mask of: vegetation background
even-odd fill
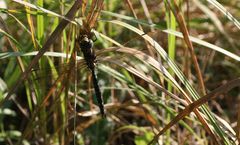
[[[0,144],[37,144],[82,144],[86,145],[121,144],[131,145],[162,144],[166,145],[181,144],[239,144],[240,140],[240,80],[240,42],[240,0],[235,0],[151,0],[104,0],[101,11],[97,11],[102,5],[102,0],[82,1],[87,3],[85,8],[79,0],[75,1],[61,0],[57,1],[47,0],[26,1],[18,0],[1,0],[0,26],[0,106]],[[86,16],[96,13],[100,13],[93,28],[95,35],[94,49],[96,53],[96,66],[98,79],[105,105],[106,117],[102,119],[97,105],[89,71],[86,67],[81,52],[77,52],[77,64],[73,65],[74,60],[69,56],[74,55],[75,41],[83,22],[86,21]],[[73,12],[74,20],[65,15],[73,5],[82,7]],[[45,47],[47,51],[40,59],[34,62],[34,58],[38,57],[37,53]],[[31,68],[25,78],[21,73]],[[67,25],[65,29],[60,21],[65,21]],[[36,63],[29,68],[29,63]]]

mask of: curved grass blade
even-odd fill
[[[214,6],[225,15],[228,19],[234,23],[236,27],[240,30],[240,23],[231,13],[226,10],[227,9],[223,7],[220,3],[215,0],[208,0],[206,1],[210,3]]]
[[[158,29],[165,33],[172,34],[178,37],[183,38],[183,36],[181,32],[176,31],[169,29],[165,29],[167,28],[161,25],[154,24],[150,24],[145,21],[135,19],[135,18],[123,15],[110,12],[106,11],[102,11],[102,13],[108,15],[119,18],[138,24],[140,24],[149,27],[153,27]],[[203,40],[201,40],[195,37],[191,36],[189,36],[190,40],[195,43],[206,47],[223,54],[228,56],[229,57],[238,61],[240,61],[240,56],[238,56],[225,49],[218,46],[212,44]],[[108,22],[108,20],[102,20],[102,22]],[[101,35],[103,35],[102,33]]]
[[[166,62],[174,71],[176,74],[176,75],[184,85],[192,97],[196,100],[200,98],[200,97],[196,90],[192,87],[190,83],[186,78],[181,71],[173,61],[169,58],[167,54],[161,46],[155,41],[150,37],[148,35],[144,35],[145,33],[135,27],[121,21],[114,20],[110,21],[108,21],[115,24],[120,25],[127,28],[143,37],[146,40],[151,44],[162,57]],[[203,106],[199,108],[207,117],[207,118],[211,123],[211,124],[214,128],[215,133],[216,133],[220,136],[227,142],[229,142],[229,141],[226,137],[226,135],[219,125],[215,122],[217,122],[215,118],[209,110],[206,105],[203,105]],[[205,119],[204,119],[202,115],[198,114],[199,113],[197,110],[196,114],[204,125],[210,134],[212,132],[209,127],[209,124],[207,124]],[[187,102],[190,103],[192,102],[188,95],[184,95],[186,99]],[[215,138],[215,134],[211,137]]]
[[[180,112],[178,112],[180,113],[160,131],[149,144],[149,145],[153,144],[154,141],[157,141],[157,138],[161,135],[167,130],[175,124],[186,116],[190,114],[193,110],[197,108],[203,104],[215,98],[221,94],[227,92],[235,87],[240,86],[240,78],[233,80],[224,85],[221,86],[214,90],[210,93],[204,96],[185,107],[185,109]]]

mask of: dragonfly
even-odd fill
[[[82,12],[82,16],[80,17],[87,18],[83,20],[82,25],[79,29],[78,33],[75,39],[75,48],[77,52],[78,53],[82,53],[83,55],[84,60],[87,67],[90,71],[91,72],[92,84],[94,89],[95,95],[97,101],[101,116],[104,117],[106,116],[105,111],[103,99],[101,90],[100,89],[97,77],[95,70],[96,59],[96,55],[94,49],[94,43],[96,39],[96,37],[93,31],[95,24],[100,13],[100,11],[102,7],[101,3],[99,4],[95,3],[97,4],[92,3],[89,12],[87,16],[83,16],[85,12]],[[68,82],[71,75],[71,73],[75,66],[71,63],[76,61],[70,61],[70,63],[65,66],[61,65],[66,68],[66,69],[61,72],[60,73],[64,74],[66,79]],[[133,37],[130,41],[124,42],[126,47],[126,43],[135,42],[131,40],[136,40],[136,36],[134,39]],[[82,60],[81,62],[76,62],[81,65],[83,64]],[[62,79],[58,79],[54,82],[58,82]],[[65,82],[61,83],[64,84],[68,84]],[[84,11],[84,4],[82,10]],[[45,96],[46,100],[49,98]],[[136,45],[135,43],[132,45]],[[97,1],[100,2],[102,1]]]
[[[92,82],[94,87],[95,93],[95,94],[102,117],[106,116],[105,115],[103,100],[100,89],[98,83],[97,76],[95,72],[95,63],[96,57],[94,49],[93,51],[93,46],[94,44],[93,39],[95,34],[92,32],[92,28],[93,28],[96,22],[102,8],[103,4],[103,0],[98,0],[100,1],[93,1],[93,2],[90,9],[90,14],[89,12],[86,18],[86,21],[83,21],[83,27],[80,28],[79,33],[75,41],[78,47],[81,51],[83,53],[84,59],[88,68],[90,69],[92,76]],[[83,4],[82,11],[83,9],[82,14],[84,15],[86,9],[85,8],[86,5]]]
[[[70,60],[69,61],[62,71],[62,74],[58,76],[53,84],[51,84],[50,83],[51,87],[49,91],[45,97],[45,101],[41,104],[45,104],[53,92],[53,90],[57,90],[57,84],[59,83],[63,84],[67,84],[67,85],[63,86],[62,89],[63,90],[68,87],[68,84],[69,78],[71,78],[73,70],[76,65],[74,66],[76,58],[77,53],[82,53],[83,55],[84,60],[88,69],[90,70],[92,78],[92,82],[95,93],[96,99],[99,107],[100,113],[102,117],[106,117],[105,112],[103,100],[100,88],[99,88],[97,76],[95,72],[96,55],[93,47],[95,40],[96,42],[96,37],[93,31],[96,22],[99,16],[101,10],[103,6],[103,0],[93,0],[90,7],[91,8],[87,7],[87,1],[82,1],[82,9],[81,15],[80,17],[84,18],[81,25],[77,25],[79,26],[79,30],[75,38],[75,45],[74,50],[70,56],[71,56]],[[87,15],[88,16],[85,16],[86,8],[89,8]],[[39,70],[34,68],[31,72],[37,72],[34,70]],[[77,64],[82,64],[82,62],[77,62]],[[49,81],[47,83],[49,86]],[[45,71],[46,73],[46,70],[42,70]],[[61,93],[61,91],[58,92]]]

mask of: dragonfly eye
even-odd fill
[[[86,37],[84,37],[79,43],[80,48],[83,49],[91,49],[93,46],[93,41],[90,39]]]

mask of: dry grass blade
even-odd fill
[[[1,26],[3,30],[9,34],[10,34],[8,29],[3,19],[2,18],[1,16],[0,19],[0,28],[1,30]],[[22,72],[26,71],[25,70],[25,66],[24,68],[23,62],[20,56],[17,57],[17,62],[19,65]],[[14,52],[18,52],[19,50],[19,49],[15,44],[14,46],[14,42],[13,44],[11,40],[10,42],[10,40],[7,36],[7,39],[10,45]],[[14,98],[13,100],[18,107],[21,112],[27,117],[28,117],[28,113],[25,111],[26,110],[22,108],[20,104],[19,106],[17,102]]]
[[[195,56],[193,45],[191,41],[190,42],[189,34],[184,18],[180,11],[178,6],[175,0],[173,0],[173,3],[174,7],[172,7],[169,1],[170,0],[167,0],[168,7],[169,7],[174,14],[178,22],[180,28],[183,34],[184,38],[185,41],[191,54],[192,59],[194,63],[195,70],[196,70],[199,81],[199,84],[202,90],[202,94],[205,95],[206,93],[205,87],[202,75],[197,59],[196,54]]]
[[[8,29],[3,19],[0,17],[0,29],[2,26],[3,31],[4,31],[9,34],[10,34]],[[23,62],[19,56],[17,58],[18,61],[17,61],[20,67],[22,72],[26,71],[25,70],[23,63]],[[7,39],[10,45],[14,52],[18,52],[19,50],[20,49],[16,47],[12,42],[12,40],[11,42],[7,36]]]
[[[177,90],[178,86],[177,88],[178,85],[176,81],[175,81],[164,67],[162,64],[157,61],[152,57],[146,54],[141,51],[136,50],[131,48],[126,47],[122,47],[120,48],[115,48],[115,50],[122,53],[127,53],[125,54],[131,55],[137,58],[144,63],[148,64],[159,72],[165,77],[166,77],[166,80],[170,80],[176,87]],[[126,69],[147,82],[152,85],[156,87],[174,99],[182,103],[183,104],[187,105],[187,102],[177,96],[173,94],[157,83],[153,81],[150,77],[148,77],[144,74],[129,66],[118,61],[111,61],[110,59],[111,62],[116,64]]]
[[[88,25],[90,21],[94,12],[95,8],[97,4],[97,0],[93,0],[91,4],[91,6],[88,14],[86,18],[86,22]]]
[[[240,29],[240,22],[235,18],[234,18],[232,14],[226,10],[227,9],[223,7],[218,1],[214,0],[207,0],[207,2],[211,3],[213,5],[225,15],[229,20],[233,22],[238,29]]]
[[[81,15],[84,17],[85,17],[86,7],[87,9],[87,4],[88,0],[83,0],[82,3],[81,11],[82,11]]]
[[[209,48],[215,51],[223,54],[231,58],[237,60],[235,61],[240,61],[240,56],[237,55],[228,51],[225,49],[212,44],[197,38],[192,36],[189,37],[191,41],[199,45],[201,45],[205,47]],[[184,38],[183,37],[182,33],[176,31],[170,30],[163,30],[164,33],[172,34],[180,38]]]
[[[27,14],[27,18],[31,33],[30,32],[32,40],[32,41],[34,45],[35,50],[37,50],[38,46],[37,48],[37,40],[35,38],[35,31],[34,27],[33,20],[32,16],[29,14]],[[30,7],[29,7],[25,5],[25,7],[26,11],[30,11]]]
[[[44,99],[39,107],[42,107],[45,103],[46,105],[46,103],[50,97],[54,92],[57,88],[58,83],[62,82],[60,83],[62,83],[61,86],[66,86],[63,84],[67,84],[66,83],[65,81],[69,80],[65,78],[69,78],[69,75],[71,71],[72,71],[74,67],[72,66],[75,64],[71,64],[71,66],[69,66],[65,69],[66,73],[63,73],[59,76],[51,87],[49,91],[45,97],[44,98]],[[63,87],[62,89],[64,89]],[[67,69],[68,68],[70,69]]]
[[[8,100],[11,96],[17,89],[22,82],[27,78],[29,73],[30,73],[32,68],[44,54],[49,48],[50,47],[52,43],[54,43],[57,37],[60,36],[60,35],[63,30],[67,25],[70,22],[62,18],[62,20],[61,21],[54,31],[50,36],[49,38],[43,46],[38,53],[34,58],[26,69],[26,71],[22,73],[22,74],[15,86],[11,89],[7,95],[4,100],[1,100],[0,105],[1,107],[5,100]],[[72,20],[74,18],[75,14],[80,7],[81,5],[81,0],[76,0],[72,7],[66,15],[66,17],[70,20]]]
[[[98,2],[98,6],[97,9],[92,18],[92,20],[90,24],[90,28],[93,28],[94,27],[98,17],[99,17],[101,11],[103,6],[103,0],[99,0]]]
[[[32,130],[32,128],[36,122],[34,122],[34,120],[37,116],[41,110],[44,104],[42,105],[37,108],[36,109],[29,120],[27,125],[26,126],[26,127],[22,135],[22,137],[19,141],[18,143],[19,145],[21,141],[22,143],[22,139],[27,138],[30,136],[31,136],[31,135],[34,130]],[[58,96],[54,101],[54,103],[50,108],[48,111],[49,114],[52,118],[52,115],[50,115],[56,107],[55,106],[59,104],[60,100],[60,96],[59,98],[60,94],[63,92],[65,86],[63,84],[58,90],[57,94],[55,95]],[[59,130],[57,130],[56,133],[59,133]],[[49,120],[46,121],[49,122]],[[63,127],[62,125],[61,128]]]
[[[210,10],[207,6],[203,5],[200,1],[194,0],[193,1],[207,16],[211,19],[213,23],[217,28],[220,32],[231,45],[235,50],[236,48],[236,46],[235,46],[233,41],[229,35],[224,29],[223,25],[219,19],[218,18],[216,14]]]
[[[237,137],[239,144],[240,142],[240,102],[238,105],[239,110],[238,108],[238,114],[237,127],[237,133],[236,131],[237,135]]]
[[[128,6],[131,10],[133,14],[135,19],[138,19],[137,15],[130,0],[126,0],[126,2]],[[142,29],[141,27],[140,29]],[[140,26],[140,25],[139,24],[139,26]]]
[[[170,0],[167,0],[168,7],[169,7],[175,16],[178,22],[180,28],[183,34],[184,38],[185,41],[191,54],[195,69],[197,73],[197,76],[199,80],[199,86],[201,87],[202,93],[204,96],[206,93],[205,87],[202,75],[197,59],[196,54],[195,56],[193,45],[191,41],[190,40],[189,35],[185,22],[184,18],[180,11],[176,1],[174,0],[173,1],[173,8],[171,5],[169,1]],[[213,132],[210,128],[206,121],[201,115],[197,113],[199,118],[207,131],[208,131],[215,143],[217,143],[217,141],[216,137],[213,133]]]
[[[150,37],[143,32],[138,29],[137,28],[120,21],[113,20],[110,22],[121,25],[129,29],[130,29],[135,32],[139,35],[140,35],[152,45],[163,58],[168,63],[170,67],[176,71],[176,74],[182,82],[184,84],[185,84],[188,89],[190,94],[196,99],[196,98],[200,98],[200,97],[197,93],[191,86],[187,79],[186,79],[182,73],[173,61],[169,58],[168,57],[166,53],[160,45]],[[217,143],[217,141],[216,137],[213,133],[209,126],[209,125],[204,118],[200,113],[199,110],[195,110],[194,112],[198,118],[205,128],[206,130],[211,136],[214,142]],[[183,93],[184,97],[188,103],[190,103],[192,102],[188,94],[185,93],[182,88],[178,88],[182,90],[181,92]],[[206,114],[207,116],[211,118],[212,121],[212,116],[208,114]],[[203,108],[205,112],[207,112],[209,111],[205,109],[207,108]]]
[[[134,16],[134,17],[137,21],[138,17],[135,10],[134,9],[133,5],[130,0],[126,0],[126,2],[128,5],[128,6],[132,12]],[[154,57],[154,54],[150,46],[147,42],[147,41],[144,40],[147,46],[148,50],[152,57],[153,55]],[[143,4],[143,6],[146,6],[142,8],[144,9],[144,10],[146,13],[147,9],[146,5],[144,5],[145,3],[142,1],[141,0],[141,4]],[[142,24],[138,24],[138,28],[142,31],[144,31],[141,25]],[[152,28],[151,30],[153,30]],[[147,17],[147,14],[146,15]]]
[[[74,68],[74,64],[72,60],[75,59],[75,54],[73,53],[70,58],[71,60],[69,66],[65,67],[65,69],[63,73],[59,76],[58,77],[49,90],[46,96],[42,97],[44,98],[37,108],[35,109],[34,114],[33,114],[31,119],[33,120],[39,113],[44,107],[47,103],[47,102],[53,93],[56,93],[56,99],[54,101],[55,103],[60,100],[60,95],[64,90],[68,89],[68,80],[70,77],[70,75]],[[28,136],[31,132],[31,129],[26,129],[26,133],[25,131],[23,135],[24,137]],[[27,127],[31,127],[31,125],[32,121],[30,121]],[[54,109],[53,105],[52,108]],[[67,73],[64,73],[65,72]]]
[[[240,84],[240,78],[233,80],[229,82],[224,85],[221,86],[214,90],[210,93],[201,98],[185,107],[185,109],[180,112],[175,118],[160,131],[149,144],[149,145],[153,144],[154,141],[158,141],[157,140],[159,137],[161,135],[167,130],[173,126],[173,125],[177,123],[186,116],[188,115],[200,106],[209,101],[213,99],[217,96],[221,94],[226,93],[232,89],[238,86],[239,88]]]
[[[71,71],[74,69],[72,61],[70,61],[70,64],[67,68],[66,66],[64,72],[66,72],[67,73],[62,73],[55,81],[51,86],[51,87],[48,92],[46,96],[42,97],[44,98],[41,103],[37,107],[33,113],[29,122],[28,123],[24,133],[23,134],[23,138],[28,137],[32,132],[32,130],[30,129],[28,129],[32,127],[32,124],[34,119],[45,106],[47,103],[47,102],[53,93],[56,93],[56,96],[58,96],[54,101],[56,104],[60,99],[60,95],[64,90],[64,89],[68,87],[67,85],[68,83],[68,78],[70,78]],[[72,54],[71,59],[74,59],[74,55],[73,56]],[[54,109],[54,106],[51,107]],[[50,110],[49,112],[51,112]]]
[[[87,24],[88,24],[90,29],[93,28],[99,15],[103,5],[103,0],[97,0],[97,2],[94,0],[92,3],[90,12],[88,14],[87,20]]]

